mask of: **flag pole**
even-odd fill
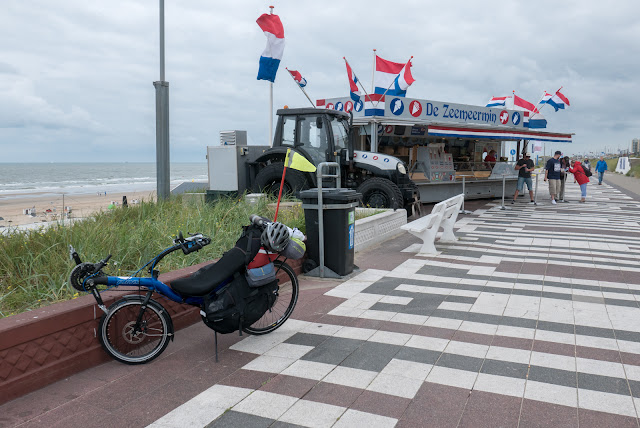
[[[289,156],[291,151],[291,149],[287,149],[281,181],[280,188],[277,201],[276,209],[274,218],[274,222],[276,222],[278,217],[279,207],[282,195],[285,179],[286,172],[287,168],[287,164],[291,162],[291,160]]]
[[[373,49],[373,58],[372,77],[372,83],[371,92],[372,94],[375,93],[374,79],[375,79],[376,60],[376,55],[377,57],[376,50],[377,49]]]
[[[273,133],[273,82],[270,82],[269,89],[270,87],[269,106],[269,133],[267,141],[271,147],[272,143]],[[269,6],[270,10],[270,14],[273,15],[273,12],[274,6]]]
[[[284,68],[289,72],[289,74],[293,80],[299,88],[304,94],[314,108],[316,108],[315,104],[313,102],[306,92],[304,88],[301,86],[299,84],[295,79],[287,67]]]

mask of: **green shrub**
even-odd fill
[[[68,225],[60,225],[38,230],[15,231],[6,235],[0,235],[0,318],[53,303],[77,297],[78,293],[69,285],[68,278],[74,264],[69,257],[69,244],[74,247],[84,262],[97,262],[110,254],[114,255],[105,271],[110,274],[130,275],[161,251],[172,245],[172,239],[180,230],[184,233],[202,233],[212,238],[212,243],[199,252],[185,256],[179,251],[163,259],[159,269],[163,272],[178,269],[219,257],[234,244],[241,232],[241,226],[248,224],[248,216],[254,212],[272,219],[275,212],[266,205],[273,200],[264,199],[254,206],[245,203],[243,199],[223,198],[212,204],[197,202],[184,202],[179,195],[167,201],[156,202],[144,202],[99,213],[84,220]],[[278,220],[304,231],[304,215],[301,206],[280,211]]]

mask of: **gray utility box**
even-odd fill
[[[228,145],[247,146],[247,132],[239,130],[235,130],[231,131],[220,131],[220,145]]]
[[[271,146],[224,145],[218,146],[207,146],[207,155],[209,186],[209,190],[213,191],[236,192],[241,193],[250,189],[253,179],[257,173],[255,165],[251,165]]]

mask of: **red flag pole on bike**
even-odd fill
[[[316,167],[302,155],[294,151],[292,153],[291,149],[287,149],[279,193],[277,203],[276,210],[274,218],[274,222],[277,221],[280,203],[285,182],[285,179],[287,168],[290,168],[305,172],[316,172]]]

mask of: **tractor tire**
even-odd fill
[[[363,194],[360,202],[362,207],[383,208],[394,208],[392,209],[402,208],[404,204],[402,193],[396,184],[387,179],[379,177],[375,177],[366,180],[357,188],[357,192]]]
[[[257,193],[263,192],[273,195],[277,197],[279,192],[284,167],[284,163],[272,163],[263,168],[256,176],[253,191]],[[287,194],[297,196],[298,192],[309,188],[307,177],[304,172],[289,168],[286,173],[283,191],[283,195]]]

